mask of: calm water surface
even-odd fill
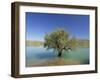
[[[57,55],[57,53],[54,53],[53,50],[46,50],[45,48],[41,47],[35,47],[31,46],[29,47],[30,46],[26,47],[26,67],[32,67],[39,64],[42,64],[43,67],[43,64],[41,63],[46,63],[46,61],[51,60],[55,61],[56,60],[57,61],[56,57],[57,58],[58,58]],[[71,52],[63,51],[62,57],[60,58],[62,58],[64,62],[70,60],[70,64],[72,61],[76,61],[81,63],[79,64],[89,64],[89,48],[78,48],[78,49],[70,51]],[[73,66],[73,63],[72,64]],[[44,65],[45,67],[45,64]]]

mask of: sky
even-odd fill
[[[57,29],[58,28],[62,28],[69,33],[71,37],[75,36],[76,38],[81,39],[85,39],[89,40],[89,15],[85,15],[69,14],[58,14],[44,13],[40,13],[26,12],[26,40],[31,40],[44,41],[45,32],[46,33],[48,33],[53,31]]]

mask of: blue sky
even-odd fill
[[[76,38],[81,39],[88,39],[89,41],[89,15],[81,15],[65,14],[58,14],[44,13],[40,13],[26,12],[26,40],[33,40],[44,41],[45,32],[46,33],[51,32],[57,29],[58,28],[64,28],[68,33],[69,31],[70,36],[76,36]]]

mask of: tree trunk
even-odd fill
[[[58,57],[61,57],[62,53],[62,51],[59,51],[58,53]]]

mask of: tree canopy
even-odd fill
[[[58,52],[58,57],[61,57],[62,51],[65,50],[70,50],[68,49],[73,50],[71,49],[76,47],[76,39],[74,38],[70,39],[69,37],[69,33],[63,29],[59,28],[61,29],[58,29],[50,33],[47,33],[45,36],[45,40],[44,47],[48,49],[54,49],[54,51]]]

